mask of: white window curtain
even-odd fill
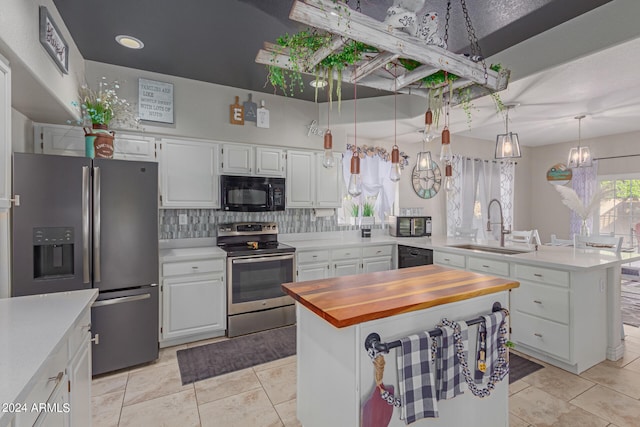
[[[389,179],[391,167],[391,162],[385,160],[378,156],[364,156],[360,161],[360,170],[362,181],[362,193],[359,197],[354,199],[354,202],[359,203],[367,197],[377,196],[374,206],[374,210],[378,218],[383,219],[392,212],[392,208],[395,198],[397,184]],[[345,186],[348,186],[350,175],[350,164],[353,152],[347,149],[343,155],[343,173]]]
[[[467,232],[472,230],[477,232],[476,237],[480,240],[486,240],[492,238],[499,239],[499,226],[492,227],[493,232],[491,236],[487,235],[486,227],[488,216],[488,205],[491,199],[499,199],[502,205],[505,227],[510,227],[513,222],[513,196],[515,163],[506,161],[491,161],[458,156],[454,156],[452,163],[453,171],[453,188],[447,196],[447,236],[455,236],[457,231]],[[492,216],[492,220],[499,221],[499,216],[496,209]]]
[[[598,160],[593,160],[591,167],[572,168],[572,187],[585,205],[590,202],[598,188],[597,174],[598,166]],[[582,219],[571,209],[570,220],[570,236],[581,233]],[[587,227],[589,230],[593,230],[593,215],[587,219]]]

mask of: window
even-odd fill
[[[493,161],[454,156],[453,163],[453,182],[452,189],[447,196],[447,236],[453,236],[471,234],[482,240],[491,238],[486,230],[489,202],[493,199],[499,200],[501,204],[504,226],[508,228],[512,226],[513,222],[514,179],[515,163],[507,161]],[[496,204],[492,208],[491,220],[497,222],[501,221]],[[492,226],[492,238],[500,239],[500,226]]]
[[[599,208],[599,221],[596,221],[594,233],[601,234],[610,234],[623,237],[623,247],[630,247],[637,246],[638,242],[638,238],[636,232],[640,226],[640,175],[633,176],[616,176],[600,177],[599,182],[600,188],[607,191],[606,196],[601,200]]]

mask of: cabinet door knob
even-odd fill
[[[100,343],[99,338],[99,334],[96,334],[91,340],[94,344],[98,345]]]

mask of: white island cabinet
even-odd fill
[[[621,338],[620,279],[620,264],[640,259],[640,254],[634,253],[613,254],[605,251],[543,246],[538,248],[513,245],[511,249],[527,251],[507,255],[492,253],[488,251],[463,249],[448,245],[430,245],[434,250],[434,263],[441,265],[512,278],[520,282],[520,287],[512,292],[510,299],[511,321],[511,339],[515,344],[517,350],[573,373],[578,374],[607,359],[619,360],[624,352],[624,343]]]
[[[97,297],[98,290],[84,290],[4,299],[0,300],[0,402],[3,406],[0,412],[0,427],[51,426],[85,427],[91,425],[91,380],[90,315],[91,305]]]
[[[214,246],[207,247],[185,247],[166,249],[161,249],[160,254],[161,297],[160,348],[224,335],[226,328],[226,267],[225,252]]]
[[[374,367],[363,344],[370,333],[378,333],[383,342],[391,342],[420,331],[431,329],[443,318],[464,321],[491,312],[496,301],[506,307],[508,303],[508,290],[519,285],[516,281],[436,266],[425,266],[399,270],[286,284],[282,287],[296,300],[297,330],[297,417],[305,427],[345,426],[360,426],[363,418],[362,408],[375,388]],[[491,392],[491,396],[480,399],[467,392],[450,400],[438,401],[439,417],[419,420],[413,426],[447,426],[508,427],[508,380],[506,376]],[[397,348],[384,356],[386,362],[382,384],[393,387],[397,396],[398,389],[396,358]],[[406,425],[399,418],[399,409],[394,407],[389,427],[398,427]],[[469,348],[475,348],[475,327],[471,326]]]

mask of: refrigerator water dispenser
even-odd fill
[[[73,228],[69,227],[40,227],[33,229],[33,271],[34,279],[43,279],[60,278],[74,275],[74,237]]]

